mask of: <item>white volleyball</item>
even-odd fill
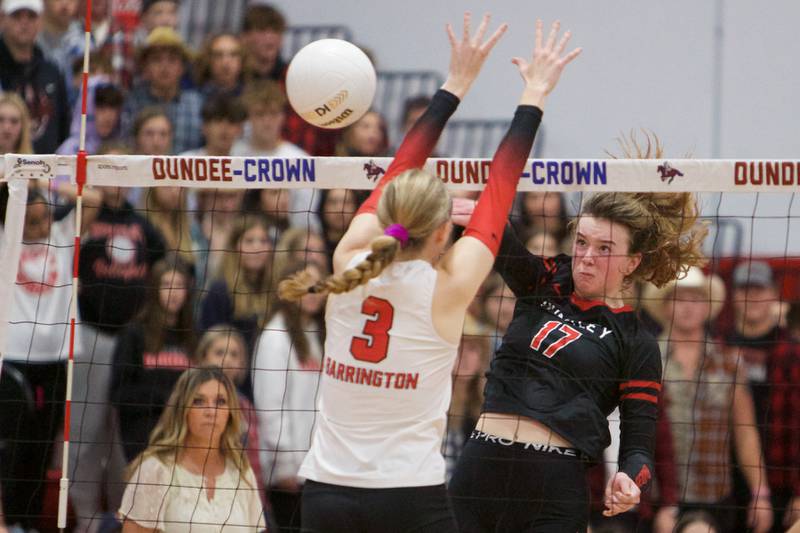
[[[371,107],[376,89],[376,76],[374,67],[365,53],[352,43],[338,39],[321,39],[306,45],[293,58],[288,68],[286,83],[288,99],[293,109],[306,121],[321,128],[335,129],[344,127],[358,120]]]

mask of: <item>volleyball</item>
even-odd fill
[[[352,43],[338,39],[321,39],[306,45],[294,57],[289,66],[286,79],[287,96],[292,107],[305,121],[322,128],[331,129],[342,128],[358,120],[371,107],[376,89],[376,77],[375,70],[370,60],[364,52]]]

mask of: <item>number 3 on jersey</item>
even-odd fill
[[[394,309],[391,303],[385,299],[369,296],[362,304],[361,313],[370,317],[366,322],[362,333],[370,338],[354,337],[351,342],[350,351],[355,359],[373,363],[378,363],[387,357],[390,337],[389,333],[393,324]]]
[[[550,333],[557,328],[565,336],[561,336],[556,340],[550,344],[541,352],[545,357],[552,358],[559,351],[571,343],[579,339],[582,335],[580,332],[566,324],[556,321],[548,321],[543,326],[533,337],[530,347],[535,350],[540,351],[543,343]]]

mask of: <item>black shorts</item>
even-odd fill
[[[399,533],[404,532],[427,533],[457,533],[457,528],[445,485],[380,489],[357,488],[323,483],[307,480],[302,493],[302,531],[318,533]]]
[[[540,446],[509,441],[475,431],[463,449],[450,484],[450,492],[460,532],[548,532],[569,533],[586,530],[590,511],[586,471],[588,464],[575,449],[552,446]]]

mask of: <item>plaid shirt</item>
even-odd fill
[[[765,430],[767,434],[764,445],[764,450],[767,466],[769,485],[774,490],[784,490],[792,492],[796,496],[800,496],[800,345],[797,339],[787,339],[777,345],[772,352],[768,361],[769,404]]]
[[[283,133],[285,139],[301,148],[306,152],[314,156],[334,156],[337,145],[341,136],[341,130],[327,130],[313,126],[304,120],[288,106],[287,106],[285,123]]]
[[[671,348],[668,342],[662,343],[662,352],[666,358],[663,382],[665,395],[669,398],[667,414],[671,422],[680,501],[688,503],[716,503],[732,493],[732,480],[730,464],[730,447],[733,425],[731,409],[737,377],[737,367],[735,359],[726,357],[719,344],[709,339],[705,344],[705,354],[702,365],[694,378],[687,380],[681,365],[671,356]]]
[[[137,114],[147,106],[160,106],[164,108],[173,126],[173,153],[181,153],[192,149],[199,148],[202,144],[202,131],[201,110],[203,103],[202,96],[197,91],[186,89],[180,90],[175,98],[167,103],[158,99],[150,92],[148,83],[143,83],[136,86],[129,94],[125,102],[123,113],[123,132],[130,134],[132,125]]]

